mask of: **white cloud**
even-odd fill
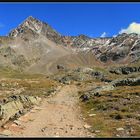
[[[107,33],[105,32],[103,32],[100,37],[106,37]]]
[[[140,34],[140,23],[133,22],[125,29],[121,29],[121,32],[120,30],[119,34],[124,33],[129,33],[127,34],[131,33],[135,33]]]

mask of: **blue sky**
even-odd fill
[[[11,29],[16,27],[24,20],[30,15],[43,21],[46,22],[63,35],[75,35],[84,34],[93,37],[108,36],[112,36],[117,34],[123,29],[127,30],[131,23],[135,23],[139,28],[140,18],[140,3],[113,3],[115,2],[109,3],[84,3],[56,3],[52,2],[54,3],[0,3],[0,35],[6,35]],[[136,25],[131,25],[134,26]]]

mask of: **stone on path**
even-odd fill
[[[84,128],[87,129],[91,128],[91,126],[87,124],[86,125],[85,123]]]

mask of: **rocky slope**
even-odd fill
[[[135,33],[130,34],[122,33],[124,34],[119,34],[118,36],[110,38],[95,38],[97,39],[87,37],[83,35],[82,35],[75,37],[69,37],[69,38],[71,41],[70,46],[75,48],[76,50],[81,51],[87,52],[91,52],[95,55],[98,60],[104,63],[111,62],[111,63],[115,62],[122,63],[130,63],[139,59],[139,46],[140,38],[138,34],[133,34]]]
[[[116,63],[126,65],[138,60],[140,56],[139,51],[140,53],[140,38],[138,34],[128,34],[124,33],[119,35],[115,37],[105,38],[91,38],[87,36],[83,35],[75,36],[64,36],[60,34],[56,31],[48,24],[30,16],[22,23],[18,27],[14,29],[5,37],[0,37],[0,57],[2,61],[0,61],[0,65],[5,66],[9,66],[16,69],[18,68],[27,72],[40,73],[53,73],[57,72],[56,64],[61,64],[68,68],[74,68],[80,66],[85,66],[92,67],[96,65],[101,66],[116,65]]]

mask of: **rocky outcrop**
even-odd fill
[[[1,126],[5,123],[10,119],[18,117],[27,110],[31,108],[34,105],[38,105],[40,103],[41,99],[42,98],[32,96],[24,95],[14,95],[12,96],[11,96],[7,98],[2,100],[0,106],[0,126]]]
[[[74,71],[76,72],[89,73],[93,72],[93,69],[86,67],[82,68],[78,68]]]
[[[75,70],[77,72],[84,73],[89,75],[93,78],[99,79],[103,82],[111,82],[112,80],[106,78],[104,74],[101,72],[97,70],[96,70],[86,67],[82,68],[79,68]]]
[[[116,80],[111,83],[114,87],[121,86],[135,86],[140,85],[140,77],[136,78],[129,78]]]
[[[100,86],[85,92],[85,93],[80,96],[80,98],[82,101],[86,101],[95,96],[98,97],[102,96],[101,92],[104,91],[109,91],[115,89],[113,88],[115,87],[110,84],[105,86]]]
[[[82,101],[86,101],[90,99],[90,97],[97,96],[95,97],[99,97],[102,96],[101,92],[104,91],[116,90],[115,89],[115,87],[122,86],[136,86],[140,85],[140,77],[136,78],[133,78],[119,79],[113,81],[107,85],[103,86],[100,86],[90,90],[84,93],[80,96],[80,99],[82,99]]]
[[[110,73],[121,74],[128,74],[136,72],[140,72],[140,67],[132,67],[125,66],[121,67],[112,69],[109,70]]]
[[[73,79],[73,78],[69,76],[65,76],[57,80],[61,83],[66,84],[70,84]]]
[[[73,81],[79,81],[77,82],[87,81],[91,80],[96,79],[100,80],[102,82],[106,82],[108,83],[112,81],[112,80],[107,79],[105,75],[103,74],[104,73],[97,70],[91,69],[93,68],[85,67],[79,67],[79,68],[72,70],[70,70],[66,71],[66,73],[62,75],[58,75],[60,76],[58,77],[53,78],[61,83],[65,84],[69,84]]]

